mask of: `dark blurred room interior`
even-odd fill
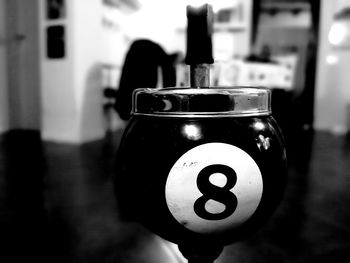
[[[127,121],[116,112],[114,95],[118,90],[126,55],[132,43],[139,39],[149,39],[160,45],[176,69],[176,86],[188,87],[188,74],[184,65],[186,21],[185,10],[187,4],[205,3],[205,1],[107,0],[0,0],[0,262],[34,262],[115,263],[177,263],[186,262],[175,245],[153,234],[138,224],[121,221],[113,190],[114,159]],[[272,90],[272,113],[282,129],[286,143],[288,162],[288,184],[281,204],[266,225],[250,238],[227,246],[216,262],[278,262],[295,263],[350,262],[350,212],[346,204],[350,197],[350,138],[350,98],[348,69],[350,65],[350,0],[218,0],[209,2],[214,8],[213,52],[215,62],[211,69],[213,86],[266,86]],[[167,85],[158,70],[156,80],[147,86],[162,87]],[[147,67],[149,57],[139,63]],[[136,80],[142,74],[135,73]]]

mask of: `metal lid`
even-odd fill
[[[217,87],[213,88],[171,88],[153,89],[145,88],[135,90],[133,94],[133,104],[132,115],[139,115],[163,116],[172,117],[176,117],[180,116],[185,117],[209,117],[214,116],[218,117],[233,116],[246,116],[267,115],[271,113],[271,90],[264,88],[240,87]]]

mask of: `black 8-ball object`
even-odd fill
[[[211,261],[219,254],[223,246],[247,237],[261,227],[272,214],[282,197],[286,179],[286,153],[281,132],[271,113],[271,91],[263,88],[233,87],[218,87],[216,88],[189,88],[139,89],[134,94],[132,117],[126,128],[117,154],[115,180],[116,194],[122,216],[126,219],[137,221],[161,237],[179,245],[180,249],[187,258],[200,258],[200,254],[209,259],[211,249],[213,255]]]

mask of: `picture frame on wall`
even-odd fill
[[[48,20],[52,20],[61,19],[66,17],[66,9],[65,0],[46,0],[46,8],[47,18]]]
[[[47,29],[46,45],[47,47],[47,58],[52,59],[61,59],[65,57],[66,50],[65,49],[65,27],[61,25],[56,25],[54,26],[49,26]]]

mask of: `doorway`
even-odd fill
[[[39,31],[39,1],[35,0],[5,0],[7,41],[7,70],[9,106],[9,127],[12,131],[14,129],[27,130],[40,130],[40,113],[41,109],[40,90]]]

